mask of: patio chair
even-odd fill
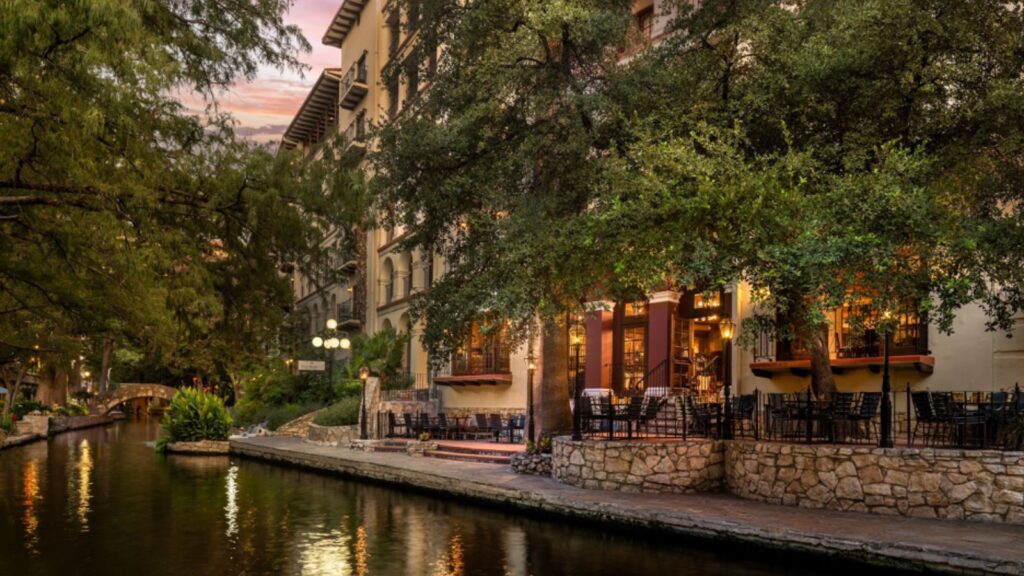
[[[881,402],[881,393],[877,392],[870,392],[868,393],[862,393],[858,407],[848,418],[854,433],[863,433],[863,438],[869,442],[872,438],[872,430],[877,438],[877,426],[875,419],[878,413]]]
[[[453,436],[455,430],[455,426],[451,425],[448,420],[446,413],[442,412],[439,412],[437,419],[436,429],[438,433],[446,438],[449,438]]]
[[[848,436],[852,424],[851,419],[853,412],[855,394],[846,392],[836,392],[832,397],[827,416],[827,422],[829,426],[829,436],[832,441],[845,441]]]
[[[757,396],[753,394],[739,396],[733,400],[733,433],[742,436],[746,435],[747,431],[752,432],[754,424],[754,418],[756,407]]]
[[[421,412],[419,415],[419,424],[417,428],[417,432],[421,434],[425,432],[432,435],[436,434],[437,431],[435,426],[432,423],[429,414],[425,412]]]
[[[935,412],[932,406],[931,396],[928,391],[916,391],[911,393],[911,399],[914,410],[916,422],[912,431],[911,438],[911,445],[913,445],[917,437],[919,429],[923,428],[926,444],[930,441],[934,441],[935,433],[939,426],[939,422],[936,417]]]
[[[411,438],[419,433],[414,424],[412,414],[408,413],[404,413],[403,417],[406,436]]]
[[[491,413],[488,420],[490,429],[493,433],[496,442],[500,443],[503,430],[504,432],[504,427],[500,415],[495,413]]]
[[[789,410],[786,404],[786,395],[783,393],[769,393],[767,399],[767,411],[766,415],[767,425],[767,436],[771,439],[777,439],[785,436],[789,425]]]
[[[387,437],[392,438],[398,436],[406,436],[409,434],[404,430],[405,424],[399,422],[394,412],[388,410],[388,432]],[[399,428],[403,428],[403,433],[398,435],[397,431]]]
[[[932,403],[938,425],[949,431],[947,439],[957,446],[964,446],[970,429],[981,429],[980,444],[984,447],[986,430],[986,418],[983,412],[971,414],[965,413],[961,406],[954,402],[952,393],[944,392],[932,393]]]
[[[645,430],[649,429],[651,423],[654,423],[655,435],[659,433],[658,419],[658,415],[660,411],[663,399],[656,396],[645,396],[643,406],[637,422],[637,428],[643,426]]]
[[[526,415],[512,415],[508,421],[508,431],[510,442],[516,442],[518,437],[520,441],[525,433]]]

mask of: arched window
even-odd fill
[[[384,260],[382,265],[381,278],[381,283],[383,290],[383,304],[389,304],[394,300],[395,274],[394,266],[390,258]]]
[[[412,295],[413,287],[413,261],[411,253],[406,252],[403,256],[404,291],[403,296],[408,297]]]

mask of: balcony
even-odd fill
[[[340,93],[341,97],[340,106],[345,109],[350,110],[354,110],[366,95],[368,92],[368,72],[366,63],[367,51],[364,51],[358,60],[353,63],[342,79],[340,85]]]
[[[322,39],[322,44],[338,48],[342,48],[343,41],[347,36],[354,26],[358,24],[361,11],[367,3],[367,0],[343,0],[332,20],[327,31]]]
[[[366,147],[366,128],[365,111],[357,116],[348,126],[345,130],[344,135],[343,151],[347,152],[351,150],[360,153],[365,151]]]
[[[348,300],[337,305],[336,318],[340,329],[359,329],[362,325],[362,320],[356,311],[352,300]]]

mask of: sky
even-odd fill
[[[238,122],[237,134],[261,142],[277,141],[285,130],[323,69],[340,66],[340,54],[339,49],[323,45],[321,39],[342,0],[296,0],[285,19],[286,23],[298,25],[312,47],[311,53],[300,54],[300,60],[310,67],[302,73],[291,71],[282,72],[272,68],[262,68],[253,82],[240,82],[217,97],[222,110],[230,112]],[[190,94],[180,97],[186,108],[195,110],[202,109],[205,105],[199,97]]]

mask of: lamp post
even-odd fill
[[[891,428],[892,420],[891,386],[890,377],[890,366],[891,326],[886,326],[883,341],[884,348],[883,353],[882,388],[881,409],[881,422],[879,443],[879,447],[884,448],[892,448],[894,445]],[[884,315],[887,320],[891,315],[887,310]]]
[[[719,325],[720,333],[723,343],[724,414],[725,428],[722,435],[723,439],[732,439],[733,418],[731,400],[731,356],[734,325],[728,318],[723,318]]]
[[[328,380],[328,387],[333,386],[333,362],[334,350],[340,348],[345,350],[350,349],[351,343],[346,334],[337,332],[338,323],[334,318],[326,320],[326,328],[323,334],[312,339],[312,345],[316,348],[323,348],[327,358]]]
[[[582,339],[577,330],[573,330],[570,339],[574,352],[573,391],[573,424],[572,439],[575,441],[582,441],[581,408],[580,410],[581,397],[581,387],[579,383],[580,355],[581,351]]]
[[[528,362],[527,369],[527,437],[530,441],[534,441],[535,437],[534,410],[533,387],[533,382],[535,367],[535,361],[532,342],[531,340],[529,346],[527,361]]]
[[[366,365],[362,365],[359,370],[359,377],[362,383],[361,390],[361,413],[360,436],[361,440],[368,440],[367,427],[366,398],[366,385],[370,374],[370,370]]]

